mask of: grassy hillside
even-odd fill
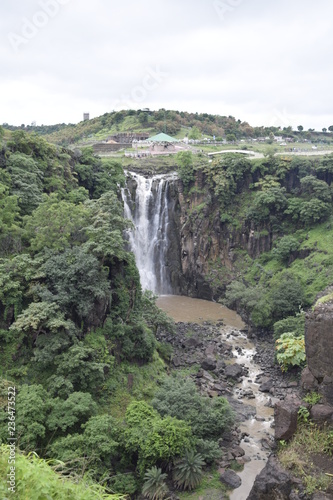
[[[279,127],[254,127],[231,116],[223,116],[204,113],[192,113],[160,109],[161,110],[148,112],[131,110],[107,113],[99,117],[76,124],[59,124],[48,126],[22,126],[21,128],[28,132],[35,132],[45,137],[49,142],[62,145],[68,145],[84,141],[90,141],[105,140],[111,135],[123,132],[148,132],[151,136],[160,132],[165,132],[177,138],[188,136],[193,139],[210,138],[225,139],[229,141],[262,137],[268,137],[272,134],[284,137],[289,137],[302,141],[307,140],[315,143],[332,144],[333,134],[313,131],[302,132],[292,131],[291,127],[286,127],[281,130]],[[19,129],[6,124],[5,128],[12,130]]]

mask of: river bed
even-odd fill
[[[266,406],[269,397],[258,390],[259,384],[255,382],[256,378],[262,371],[259,365],[254,362],[253,357],[256,352],[255,346],[241,330],[246,326],[238,314],[220,304],[204,300],[180,296],[165,295],[158,298],[157,305],[171,316],[177,322],[188,322],[200,324],[207,322],[217,324],[224,323],[219,328],[222,341],[231,345],[234,357],[231,362],[240,364],[248,371],[246,376],[243,376],[241,383],[235,384],[233,391],[234,398],[243,400],[245,404],[253,406],[255,411],[255,416],[241,423],[239,427],[244,436],[240,445],[245,452],[245,460],[244,469],[237,473],[243,482],[240,487],[230,492],[230,500],[246,500],[250,492],[256,476],[263,468],[270,453],[269,446],[263,448],[262,444],[268,443],[273,432],[271,426],[273,419],[273,410]],[[248,391],[252,391],[254,397],[250,399],[244,398],[244,394]]]

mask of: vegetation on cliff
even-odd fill
[[[223,297],[226,304],[237,309],[249,324],[262,331],[275,331],[275,339],[283,338],[278,343],[281,364],[284,368],[301,364],[304,359],[304,323],[303,310],[312,305],[318,293],[333,282],[333,238],[332,197],[333,155],[309,158],[268,156],[262,160],[251,160],[236,154],[226,154],[209,162],[198,165],[191,160],[191,153],[183,153],[178,156],[178,170],[184,186],[184,197],[183,208],[185,212],[187,232],[205,240],[207,251],[206,259],[205,278],[217,298]],[[205,218],[207,234],[202,236],[202,222]],[[296,354],[289,359],[286,352],[287,347]],[[209,244],[215,237],[215,247]]]
[[[222,397],[220,404],[212,405],[205,418],[220,417],[220,425],[213,430],[197,416],[162,411],[156,403],[151,404],[158,382],[166,378],[166,366],[159,353],[167,359],[170,354],[167,348],[156,340],[155,333],[160,325],[172,331],[172,322],[155,306],[155,297],[141,290],[139,275],[132,253],[127,250],[124,234],[131,225],[124,218],[118,189],[125,182],[121,164],[109,160],[103,162],[88,149],[74,152],[48,144],[42,137],[17,130],[2,140],[0,155],[0,397],[0,442],[6,444],[8,439],[8,419],[15,420],[18,465],[29,472],[29,482],[17,474],[17,493],[25,488],[36,499],[37,480],[42,495],[50,495],[61,481],[48,467],[46,462],[27,458],[18,452],[35,453],[44,460],[58,460],[58,470],[75,481],[77,477],[103,484],[106,490],[88,489],[86,498],[101,498],[112,493],[133,495],[141,490],[146,473],[153,467],[170,471],[187,452],[200,453],[203,462],[212,463],[218,447],[211,437],[218,439],[232,422],[229,406]],[[206,406],[207,402],[192,387],[187,396],[188,405]],[[81,486],[63,483],[64,498],[80,497]],[[15,411],[7,408],[8,389],[16,386]],[[1,473],[6,476],[6,448],[1,448]],[[163,385],[166,393],[174,388]]]

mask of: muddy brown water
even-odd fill
[[[239,315],[220,304],[200,299],[193,299],[188,297],[168,295],[170,296],[160,296],[157,301],[157,305],[171,316],[177,322],[185,322],[202,323],[206,321],[217,322],[223,319],[224,326],[220,329],[222,341],[232,344],[234,357],[232,362],[241,364],[249,370],[247,376],[243,377],[242,382],[234,386],[234,398],[243,400],[245,404],[254,406],[256,413],[255,417],[241,423],[240,428],[243,433],[247,435],[240,443],[245,452],[246,462],[242,471],[237,473],[242,480],[241,486],[230,493],[230,500],[246,500],[249,494],[257,474],[262,470],[265,465],[269,452],[262,447],[261,440],[269,440],[273,432],[271,426],[273,419],[273,410],[266,406],[268,399],[267,395],[258,391],[259,384],[255,382],[256,376],[262,371],[252,358],[256,352],[255,346],[241,330],[245,326]],[[255,399],[242,399],[242,391],[252,389]]]

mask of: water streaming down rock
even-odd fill
[[[122,191],[125,216],[133,222],[135,229],[129,232],[129,244],[135,256],[143,289],[148,289],[158,294],[166,294],[171,293],[170,278],[167,265],[168,233],[169,219],[168,199],[169,183],[176,178],[176,174],[158,175],[147,178],[137,173],[127,172],[127,185]]]

